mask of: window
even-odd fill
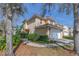
[[[48,24],[48,20],[45,20],[45,24]]]
[[[40,21],[40,24],[42,24],[42,21]]]

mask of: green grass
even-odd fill
[[[68,39],[73,40],[73,36],[63,36],[64,39]]]
[[[31,42],[39,43],[46,44],[44,43],[48,44],[50,42],[48,41],[33,41]]]

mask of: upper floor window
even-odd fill
[[[48,20],[45,20],[45,24],[48,24]]]
[[[42,21],[40,21],[40,24],[42,24]]]

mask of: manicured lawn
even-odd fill
[[[73,36],[63,36],[64,40],[65,39],[73,40]]]

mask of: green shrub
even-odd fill
[[[63,38],[68,39],[73,39],[73,36],[63,36]]]
[[[44,43],[49,43],[49,41],[47,40],[49,40],[47,35],[40,35],[39,39],[38,40],[39,42]]]
[[[29,33],[28,38],[29,40],[34,42],[41,43],[49,43],[49,41],[47,40],[49,40],[47,35],[41,35],[34,33],[30,34]]]
[[[6,39],[5,41],[4,37],[0,36],[0,50],[2,50],[6,48]]]
[[[48,36],[46,35],[40,35],[39,41],[40,40],[48,40]]]
[[[28,39],[32,41],[34,41],[38,40],[39,36],[38,34],[34,33],[30,34],[28,34]]]
[[[17,46],[20,42],[21,41],[20,38],[20,32],[21,31],[17,30],[15,35],[13,35],[12,39],[13,43],[13,47],[17,47]],[[0,37],[0,50],[4,50],[6,47],[6,41],[5,37],[1,36]]]
[[[28,33],[26,32],[21,32],[20,34],[21,38],[28,38]]]
[[[20,39],[20,35],[13,35],[13,47],[15,47],[19,44],[21,40]],[[6,41],[5,37],[0,36],[0,50],[4,50],[6,47]]]
[[[20,39],[20,35],[13,35],[13,46],[17,46],[20,42],[21,40]]]

